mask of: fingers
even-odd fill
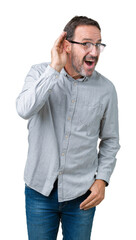
[[[105,194],[105,183],[102,181],[95,181],[91,188],[90,187],[91,192],[89,196],[80,204],[80,209],[82,209],[86,210],[93,207],[98,205],[104,198]]]
[[[56,47],[61,47],[63,43],[66,38],[67,33],[66,32],[62,32],[62,33],[59,37],[55,42]]]
[[[62,32],[62,33],[59,37],[55,42],[53,47],[51,51],[51,62],[50,66],[56,70],[56,71],[60,72],[61,70],[65,65],[67,61],[67,54],[64,48],[64,44],[63,44],[67,34],[66,32]]]
[[[96,196],[94,194],[90,193],[90,194],[80,205],[80,209],[84,209],[86,206],[90,205],[91,208],[92,203],[93,205],[96,200]]]
[[[94,195],[91,193],[87,199],[80,204],[80,209],[88,210],[88,209],[96,206],[105,198],[101,195]]]
[[[99,204],[101,204],[99,203],[103,200],[102,199],[96,200],[98,199],[93,199],[92,201],[87,204],[83,207],[83,210],[87,210],[96,206]]]

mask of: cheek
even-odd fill
[[[84,59],[85,55],[85,53],[81,48],[77,47],[73,49],[72,49],[71,53],[73,58],[75,58],[79,60],[80,62]]]

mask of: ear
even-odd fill
[[[64,48],[67,53],[70,53],[71,51],[71,45],[69,41],[68,40],[64,40]]]

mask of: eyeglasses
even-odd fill
[[[70,40],[68,40],[69,42],[75,44],[79,44],[83,46],[84,46],[85,50],[88,50],[90,48],[91,51],[95,45],[97,51],[100,52],[102,52],[106,46],[106,44],[100,43],[96,43],[96,44],[89,42],[85,42],[83,43]]]

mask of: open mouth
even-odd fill
[[[90,68],[92,66],[93,67],[95,63],[94,61],[85,61],[85,62]]]

